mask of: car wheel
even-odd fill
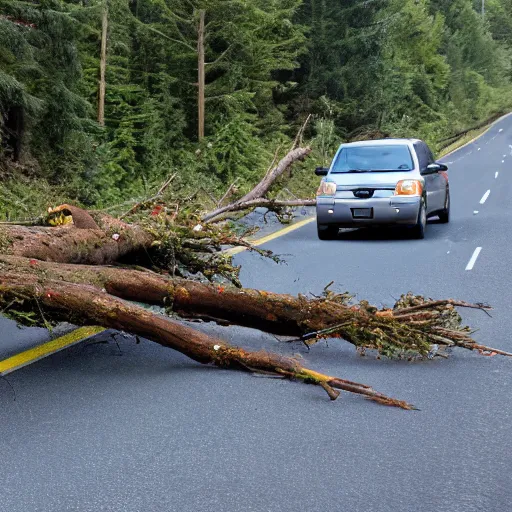
[[[317,228],[318,238],[321,240],[330,240],[335,239],[338,234],[339,230],[338,226],[317,224]]]
[[[448,189],[444,210],[441,211],[438,216],[441,223],[448,223],[450,218],[450,194]]]
[[[425,231],[427,222],[427,218],[425,202],[422,198],[420,205],[420,209],[419,210],[417,223],[413,226],[413,238],[418,239],[424,239],[425,235]]]

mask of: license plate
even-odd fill
[[[352,211],[354,219],[355,218],[372,218],[373,210],[372,208],[354,208]]]

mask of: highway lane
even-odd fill
[[[247,329],[203,326],[207,330],[247,347],[269,347],[287,353],[301,353],[313,368],[374,385],[378,389],[418,404],[421,412],[405,412],[375,405],[348,395],[331,404],[316,388],[202,367],[149,342],[124,342],[121,356],[115,344],[85,344],[57,354],[9,376],[16,393],[16,402],[7,383],[0,380],[0,459],[5,469],[0,478],[0,511],[212,511],[277,511],[312,510],[461,512],[509,510],[512,497],[512,458],[508,448],[512,426],[511,361],[499,357],[484,358],[456,349],[450,359],[410,363],[361,358],[338,340],[320,344],[306,354],[304,347],[283,345],[272,337]],[[512,117],[495,125],[483,138],[447,158],[452,189],[452,220],[449,225],[429,224],[425,241],[409,240],[398,232],[345,231],[336,241],[319,242],[313,223],[266,245],[284,256],[288,263],[278,265],[248,253],[238,255],[244,285],[291,293],[319,292],[332,279],[341,290],[347,289],[374,302],[393,303],[393,298],[408,290],[436,297],[450,296],[475,301],[487,301],[494,304],[493,319],[478,311],[464,311],[464,318],[481,329],[475,336],[484,343],[511,349],[512,320],[507,309],[512,303],[509,272],[512,182]],[[477,246],[482,248],[472,270],[465,270]],[[492,190],[484,204],[479,203],[486,191]]]

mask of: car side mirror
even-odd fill
[[[433,163],[428,165],[426,169],[421,174],[428,175],[437,173],[441,171],[446,171],[449,169],[446,165],[438,163]]]
[[[317,167],[315,170],[315,174],[318,176],[326,176],[328,173],[329,169],[327,168],[321,167]]]

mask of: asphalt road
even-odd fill
[[[257,331],[204,325],[206,330],[249,348],[267,347],[287,353],[301,353],[312,368],[373,385],[376,389],[416,404],[422,411],[410,412],[387,408],[348,394],[331,403],[322,391],[309,386],[203,367],[149,342],[124,341],[120,352],[114,343],[81,344],[14,373],[0,383],[0,512],[110,511],[326,511],[502,512],[512,509],[512,454],[509,447],[512,431],[512,361],[498,357],[483,357],[455,349],[450,359],[410,363],[358,357],[350,346],[337,341],[317,345],[308,354],[302,346],[291,347]],[[376,303],[393,303],[393,298],[409,290],[438,298],[446,296],[494,304],[492,319],[477,310],[463,313],[466,321],[480,329],[476,336],[483,343],[511,350],[510,228],[512,224],[512,120],[511,116],[496,124],[485,136],[447,158],[452,192],[452,219],[450,225],[429,224],[425,241],[409,240],[398,232],[351,231],[330,242],[318,242],[313,223],[265,246],[284,256],[288,263],[279,265],[247,253],[238,254],[244,285],[291,293],[319,292],[332,279],[340,290],[349,290]],[[477,248],[482,247],[471,271],[466,268]]]
[[[0,316],[0,360],[3,360],[15,354],[33,347],[45,342],[51,338],[48,330],[39,328],[21,328],[15,322],[4,317]]]

